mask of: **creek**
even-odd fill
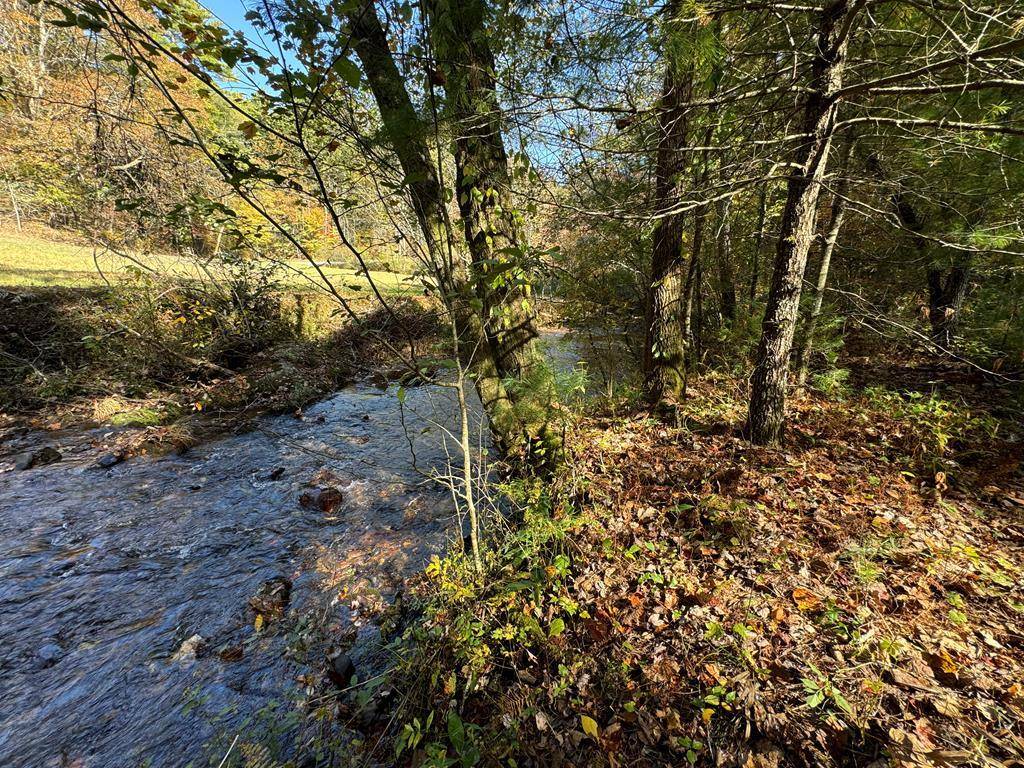
[[[368,614],[393,598],[405,578],[443,549],[455,526],[451,495],[417,471],[445,467],[447,452],[437,424],[454,424],[453,390],[427,386],[407,389],[402,408],[393,385],[385,391],[358,384],[294,416],[260,417],[252,430],[215,439],[179,455],[136,457],[106,469],[97,466],[110,430],[26,434],[8,442],[0,468],[0,764],[6,767],[138,768],[208,764],[211,739],[267,710],[298,687],[297,678],[311,671],[310,661],[294,651],[296,617],[321,622],[324,632],[355,636],[350,652],[358,674],[379,667],[377,631]],[[248,601],[268,579],[283,576],[292,583],[286,632],[272,622],[257,633]],[[63,455],[59,462],[21,471],[14,469],[14,454],[49,444]],[[341,503],[316,504],[323,488],[340,491]],[[485,443],[479,408],[474,408],[474,439]],[[194,635],[204,638],[198,657],[189,650]]]

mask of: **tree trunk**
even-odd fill
[[[456,194],[471,261],[471,283],[484,309],[484,319],[501,374],[522,379],[535,363],[535,311],[531,294],[531,274],[527,265],[528,249],[523,230],[523,215],[515,209],[501,123],[502,113],[496,91],[494,58],[486,29],[487,4],[482,0],[454,0],[444,3],[431,0],[427,4],[430,34],[444,83],[447,103],[455,122]]]
[[[752,305],[756,298],[760,280],[760,259],[766,226],[768,184],[764,183],[761,187],[759,195],[758,220],[752,257],[750,286],[749,287],[749,301]]]
[[[810,358],[813,351],[815,330],[822,310],[824,293],[827,283],[831,260],[845,214],[845,200],[838,193],[833,202],[829,227],[823,246],[821,260],[813,292],[813,300],[805,322],[802,342],[799,348],[795,362],[797,369],[797,385],[802,388],[806,383]]]
[[[806,261],[813,238],[822,178],[827,165],[838,105],[834,94],[841,86],[849,35],[855,17],[865,1],[833,0],[821,13],[809,91],[803,101],[803,132],[806,137],[794,153],[795,170],[787,185],[787,199],[781,223],[773,273],[753,375],[748,423],[751,440],[759,445],[779,442],[783,430],[790,358]]]
[[[682,252],[684,214],[671,211],[679,205],[685,162],[681,151],[687,143],[688,123],[685,105],[692,95],[693,77],[692,67],[681,71],[677,63],[667,56],[659,114],[659,139],[655,172],[655,196],[660,215],[654,232],[651,265],[651,281],[648,294],[644,365],[648,399],[653,404],[681,398],[685,387],[685,369],[686,337],[684,330],[685,302],[685,264]],[[677,4],[672,2],[667,10],[669,23],[674,23]]]
[[[384,131],[406,177],[413,208],[422,232],[433,271],[446,282],[440,288],[450,290],[454,272],[450,254],[452,249],[444,223],[442,193],[436,169],[428,148],[426,128],[413,106],[401,74],[395,62],[372,0],[367,0],[348,13],[353,46],[360,60],[379,110]]]
[[[943,269],[935,265],[929,253],[931,242],[924,234],[926,226],[918,211],[911,202],[902,183],[897,182],[896,190],[892,196],[892,205],[899,222],[912,236],[914,247],[917,252],[919,261],[929,264],[926,273],[928,292],[928,307],[927,312],[932,339],[942,352],[950,350],[954,344],[959,317],[969,284],[970,260],[962,260],[951,267],[945,276]],[[886,177],[880,158],[875,153],[868,158],[868,167],[878,179],[884,181]]]
[[[684,289],[684,302],[683,335],[688,352],[692,353],[696,349],[695,314],[695,302],[696,288],[701,267],[701,255],[706,217],[706,208],[702,206],[696,210],[694,217],[691,252]]]
[[[736,318],[736,301],[735,268],[733,262],[729,213],[731,199],[723,199],[717,202],[718,229],[716,241],[717,253],[718,282],[721,314],[723,323],[730,328],[734,323]]]
[[[702,319],[702,314],[699,299],[699,288],[702,272],[702,265],[701,261],[705,227],[709,206],[705,204],[695,210],[694,215],[691,250],[684,289],[684,304],[683,333],[687,351],[687,365],[700,358],[699,337]],[[705,189],[708,180],[710,167],[707,147],[711,145],[716,125],[710,123],[705,130],[702,143],[705,148],[701,153],[701,157],[695,173],[695,189]],[[718,72],[712,78],[711,96],[717,92]]]
[[[456,325],[460,355],[470,365],[476,388],[488,418],[492,434],[499,450],[508,454],[519,452],[532,440],[534,430],[525,422],[514,394],[504,384],[509,371],[499,364],[499,358],[475,298],[475,291],[465,284],[457,268],[456,248],[446,221],[441,184],[427,144],[427,130],[414,108],[387,42],[387,38],[372,1],[368,0],[348,14],[354,49],[360,60],[381,115],[383,126],[407,181],[414,211],[426,245],[428,262],[447,310],[451,312]]]
[[[849,185],[848,166],[854,143],[852,136],[846,143],[835,192],[832,203],[828,230],[823,243],[821,259],[813,292],[812,303],[804,324],[802,342],[798,350],[795,363],[797,370],[797,385],[801,388],[805,386],[808,373],[809,362],[813,351],[815,333],[822,309],[824,293],[827,283],[832,258],[846,212],[846,201]]]
[[[927,273],[929,293],[929,302],[928,315],[931,328],[931,338],[943,351],[953,349],[960,314],[969,283],[970,269],[968,264],[959,264],[952,267],[944,278],[941,269],[931,267]]]

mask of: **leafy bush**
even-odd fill
[[[973,411],[965,404],[952,402],[933,394],[925,395],[919,392],[900,393],[879,387],[865,389],[865,396],[872,406],[910,427],[909,433],[905,435],[908,452],[934,470],[940,467],[954,444],[966,444],[976,438],[994,437],[999,427],[999,422],[990,415]]]

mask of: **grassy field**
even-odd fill
[[[202,267],[194,260],[171,255],[145,254],[129,258],[88,246],[58,241],[38,234],[0,232],[0,288],[50,287],[88,287],[121,280],[130,275],[133,270],[152,271],[164,277],[200,277],[203,273]],[[324,285],[314,266],[303,260],[291,260],[281,264],[279,279],[283,288],[297,291],[316,290]],[[322,267],[324,274],[339,291],[345,293],[368,292],[369,284],[365,276],[355,274],[354,270],[330,265]],[[417,285],[405,275],[373,271],[370,276],[381,291],[390,294],[418,292]]]

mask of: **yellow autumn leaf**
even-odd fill
[[[598,723],[592,718],[586,715],[581,715],[580,719],[583,730],[585,734],[597,740],[599,736],[599,730]]]
[[[257,633],[263,628],[264,620],[262,614],[257,614],[254,623],[254,628]]]
[[[442,569],[440,559],[435,555],[426,567],[425,572],[430,578],[437,578],[441,573]]]

